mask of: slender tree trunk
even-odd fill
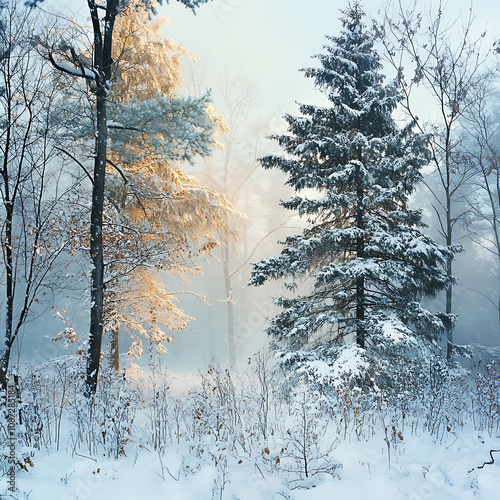
[[[103,232],[103,219],[104,197],[107,150],[107,121],[106,108],[108,83],[111,78],[112,55],[112,39],[115,19],[118,12],[119,0],[108,0],[103,26],[105,32],[102,32],[98,11],[99,7],[94,0],[88,0],[88,4],[92,22],[94,38],[94,69],[96,73],[96,145],[93,181],[90,240],[90,248],[92,268],[91,275],[91,295],[90,328],[86,373],[86,395],[90,396],[96,393],[101,351],[103,329],[104,283]]]
[[[445,161],[446,173],[445,194],[446,202],[446,246],[451,247],[453,240],[453,229],[451,207],[451,195],[450,191],[451,187],[451,177],[450,152],[451,148],[450,141],[450,133],[448,128],[446,140],[446,157]],[[453,346],[453,323],[451,319],[453,295],[453,285],[451,281],[446,290],[446,314],[447,318],[445,323],[446,337],[446,352],[447,360],[450,361],[452,356]],[[449,256],[446,265],[446,274],[448,279],[451,280],[453,276],[453,256]]]
[[[4,118],[7,124],[5,140],[5,145],[3,149],[2,182],[4,183],[2,196],[4,201],[5,211],[5,231],[4,251],[6,279],[6,313],[5,336],[0,367],[0,384],[2,388],[6,390],[7,386],[7,376],[13,340],[13,324],[14,290],[13,247],[12,234],[14,207],[14,194],[11,194],[10,188],[9,167],[11,140],[12,110],[12,104],[9,71],[5,71],[3,75],[5,90],[7,94],[6,105],[6,112]]]
[[[119,355],[119,324],[117,320],[113,320],[111,326],[109,330],[110,340],[110,367],[116,371],[116,372],[120,372]]]
[[[41,231],[40,219],[41,201],[43,197],[43,167],[41,172],[36,169],[41,161],[46,161],[45,146],[41,155],[39,149],[35,160],[33,156],[33,146],[43,141],[34,124],[38,121],[43,103],[48,98],[41,95],[44,85],[42,72],[33,61],[32,48],[26,48],[26,42],[33,39],[35,26],[30,11],[17,11],[16,2],[6,2],[5,9],[7,25],[3,26],[2,41],[4,52],[0,62],[2,131],[0,150],[0,194],[5,212],[1,230],[2,256],[5,275],[5,336],[0,351],[0,386],[6,388],[12,348],[19,332],[25,321],[34,298],[31,294],[34,288],[35,266],[37,258],[38,239]],[[26,200],[24,189],[31,184],[35,210],[29,215],[34,216],[35,223],[28,228],[24,204]],[[23,281],[24,289],[16,298],[16,275],[24,267]],[[24,232],[35,234],[33,247],[25,246],[29,238]],[[32,184],[35,175],[39,175],[42,181],[40,185]],[[19,212],[15,219],[14,212]]]
[[[223,266],[227,307],[227,317],[228,335],[229,355],[231,368],[236,368],[236,350],[235,339],[234,316],[233,289],[229,267],[229,254],[228,241],[224,240],[222,248]]]
[[[6,209],[5,232],[5,253],[6,275],[6,313],[5,336],[5,341],[2,352],[2,356],[0,368],[0,384],[3,390],[7,388],[7,375],[13,341],[13,320],[14,298],[13,260],[13,254],[12,250],[13,246],[12,237],[13,209],[13,203],[10,199],[5,202]],[[8,190],[8,184],[6,184],[6,190]]]
[[[499,291],[498,304],[498,323],[499,333],[500,331],[500,293]]]
[[[356,331],[356,337],[357,345],[361,348],[365,348],[365,328],[363,323],[365,319],[365,303],[364,299],[365,293],[365,288],[364,277],[358,277],[357,280],[356,295],[357,295],[356,318],[357,322]]]
[[[450,284],[446,290],[446,313],[447,317],[445,323],[446,334],[447,354],[447,359],[450,360],[452,356],[453,344],[453,323],[451,319],[452,309],[452,301],[453,291],[452,284]],[[452,278],[452,258],[448,258],[446,270],[447,277]]]

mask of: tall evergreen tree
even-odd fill
[[[288,182],[298,194],[281,205],[307,218],[307,226],[301,234],[287,237],[281,255],[255,263],[250,284],[259,285],[270,279],[288,278],[285,287],[295,292],[301,279],[310,277],[314,283],[309,294],[275,299],[284,310],[270,322],[268,333],[287,362],[303,368],[320,359],[328,361],[335,359],[337,346],[354,341],[364,354],[376,348],[377,342],[386,337],[413,337],[412,331],[430,339],[442,326],[442,318],[424,309],[419,302],[423,295],[431,295],[445,287],[449,281],[442,270],[451,250],[439,246],[421,232],[421,212],[408,209],[408,199],[421,177],[420,168],[428,161],[427,136],[413,133],[411,125],[399,130],[391,116],[401,98],[396,85],[384,85],[379,57],[373,47],[374,39],[363,23],[364,12],[356,1],[343,11],[341,35],[337,37],[327,37],[331,44],[325,47],[327,54],[316,55],[322,66],[304,70],[306,77],[313,78],[316,87],[326,95],[330,103],[329,107],[300,105],[301,117],[286,116],[289,134],[272,136],[284,150],[285,156],[270,155],[260,159],[264,169],[278,168],[288,175]]]

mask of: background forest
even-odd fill
[[[357,0],[335,7],[335,21],[310,50],[304,26],[312,11],[330,13],[332,6],[312,5],[298,26],[295,3],[271,27],[258,14],[263,6],[218,0],[179,0],[170,5],[146,0],[89,0],[71,11],[55,2],[0,0],[1,317],[4,328],[0,364],[2,392],[2,496],[10,498],[78,498],[131,497],[142,491],[151,499],[175,491],[174,498],[322,498],[331,494],[363,498],[370,493],[390,498],[491,498],[498,487],[500,388],[498,357],[500,326],[500,202],[498,74],[499,47],[494,30],[480,25],[480,3],[455,12],[445,4],[429,7],[390,1],[371,12]],[[223,40],[226,30],[235,37],[240,17],[255,27],[243,46]],[[209,27],[224,26],[210,42]],[[306,56],[293,49],[299,39]]]

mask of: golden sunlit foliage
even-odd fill
[[[164,36],[160,30],[170,22],[166,17],[156,17],[150,21],[149,13],[141,3],[135,2],[121,15],[117,17],[114,33],[114,52],[113,57],[118,66],[118,85],[119,90],[115,96],[122,102],[127,102],[136,97],[141,100],[153,98],[158,94],[164,96],[173,96],[182,83],[182,56],[195,61],[197,56],[183,47],[175,44],[172,39]]]
[[[236,241],[241,216],[224,196],[208,188],[200,186],[196,178],[185,173],[182,169],[159,158],[150,158],[142,164],[144,171],[135,166],[132,184],[125,185],[117,176],[112,177],[117,183],[109,193],[121,206],[108,209],[108,216],[111,220],[120,221],[120,226],[105,237],[110,273],[115,275],[107,285],[107,321],[117,321],[126,330],[144,335],[149,340],[157,344],[168,339],[158,325],[170,330],[183,330],[190,319],[178,306],[173,296],[166,291],[162,278],[162,273],[170,273],[182,277],[201,271],[195,258],[203,254],[210,254],[212,249],[219,245],[222,237],[231,242]]]
[[[190,61],[197,61],[198,57],[194,53],[179,45],[175,44],[173,40],[163,35],[162,29],[169,24],[169,20],[166,16],[150,19],[150,14],[141,2],[134,2],[125,13],[117,17],[115,24],[114,35],[113,58],[117,63],[116,86],[119,90],[114,97],[117,102],[127,103],[134,99],[142,101],[154,98],[158,95],[165,97],[174,97],[179,95],[179,90],[182,83],[182,58],[184,57]],[[216,111],[210,103],[207,107],[209,116],[215,125],[217,133],[223,133],[228,130],[221,114]]]
[[[143,354],[141,336],[147,339],[151,347],[159,353],[166,352],[162,342],[171,340],[173,333],[167,335],[165,331],[183,330],[191,319],[178,305],[173,294],[168,292],[163,281],[166,272],[183,278],[200,271],[198,256],[207,255],[222,241],[232,243],[236,241],[242,216],[222,194],[200,184],[196,177],[185,172],[179,162],[166,158],[155,147],[155,138],[136,131],[128,132],[132,140],[110,150],[107,177],[108,207],[106,214],[107,230],[105,235],[107,268],[106,309],[106,320],[109,330],[117,331],[119,326],[135,335],[135,340],[129,352],[131,360]],[[167,23],[164,19],[150,21],[145,10],[139,8],[130,10],[117,18],[116,43],[117,82],[113,88],[114,101],[119,103],[142,102],[154,108],[155,99],[175,98],[182,79],[181,57],[195,58],[194,54],[178,46],[161,34],[161,27]],[[211,137],[225,128],[222,117],[209,105],[208,114],[213,126],[209,135],[213,148],[218,145]],[[167,115],[164,136],[168,138],[169,124]]]

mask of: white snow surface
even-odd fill
[[[414,341],[413,332],[408,328],[400,321],[396,317],[389,319],[383,323],[382,328],[382,335],[391,341],[395,343],[399,343],[407,341]]]
[[[488,450],[499,444],[499,439],[489,439],[483,445],[478,434],[464,430],[459,437],[450,434],[440,443],[427,436],[413,436],[408,431],[389,468],[386,447],[381,433],[377,434],[368,441],[343,441],[335,450],[335,457],[344,465],[339,473],[340,479],[316,477],[310,482],[307,489],[290,489],[282,484],[279,474],[263,474],[244,456],[240,465],[235,459],[228,464],[227,474],[230,482],[225,485],[222,499],[261,500],[288,498],[296,500],[348,499],[357,500],[371,499],[375,500],[424,499],[447,500],[495,500],[500,490],[500,472],[498,463],[468,473],[473,468],[490,460]],[[127,456],[116,460],[104,457],[92,460],[83,456],[73,456],[67,451],[45,451],[37,453],[33,460],[35,465],[29,473],[23,472],[18,474],[18,486],[23,493],[14,498],[28,498],[32,500],[74,500],[79,499],[107,500],[111,499],[130,500],[138,498],[153,500],[173,499],[180,500],[209,500],[220,496],[211,494],[218,475],[217,468],[208,463],[186,478],[180,475],[183,463],[189,455],[188,445],[168,447],[162,461],[175,479],[165,470],[163,480],[161,464],[157,453],[130,447]],[[0,481],[0,491],[5,491],[6,478]]]
[[[500,453],[495,456],[495,464],[477,467],[490,460],[489,449],[500,449],[500,433],[479,433],[469,426],[441,431],[439,436],[429,434],[408,420],[398,431],[400,435],[390,447],[390,462],[384,429],[374,426],[370,435],[358,436],[352,428],[344,436],[334,424],[322,427],[320,439],[332,446],[331,457],[343,465],[334,475],[318,474],[304,480],[286,483],[287,475],[276,465],[273,472],[263,467],[261,458],[272,457],[281,451],[273,448],[272,436],[249,454],[240,448],[237,455],[226,453],[224,445],[219,448],[219,466],[215,464],[200,439],[167,443],[163,456],[141,442],[133,440],[125,446],[125,455],[115,460],[104,455],[91,457],[81,449],[73,453],[71,435],[63,436],[61,448],[58,452],[52,444],[36,452],[32,459],[34,467],[17,472],[17,493],[9,497],[6,477],[0,480],[0,497],[35,500],[108,500],[112,499],[127,500],[210,500],[214,499],[241,500],[324,500],[328,499],[373,500],[427,499],[442,500],[492,500],[500,498]],[[182,375],[171,374],[171,397],[176,398],[199,388],[200,377],[194,374]],[[290,415],[283,414],[282,419],[286,428]],[[348,363],[353,359],[352,353],[346,352]]]

